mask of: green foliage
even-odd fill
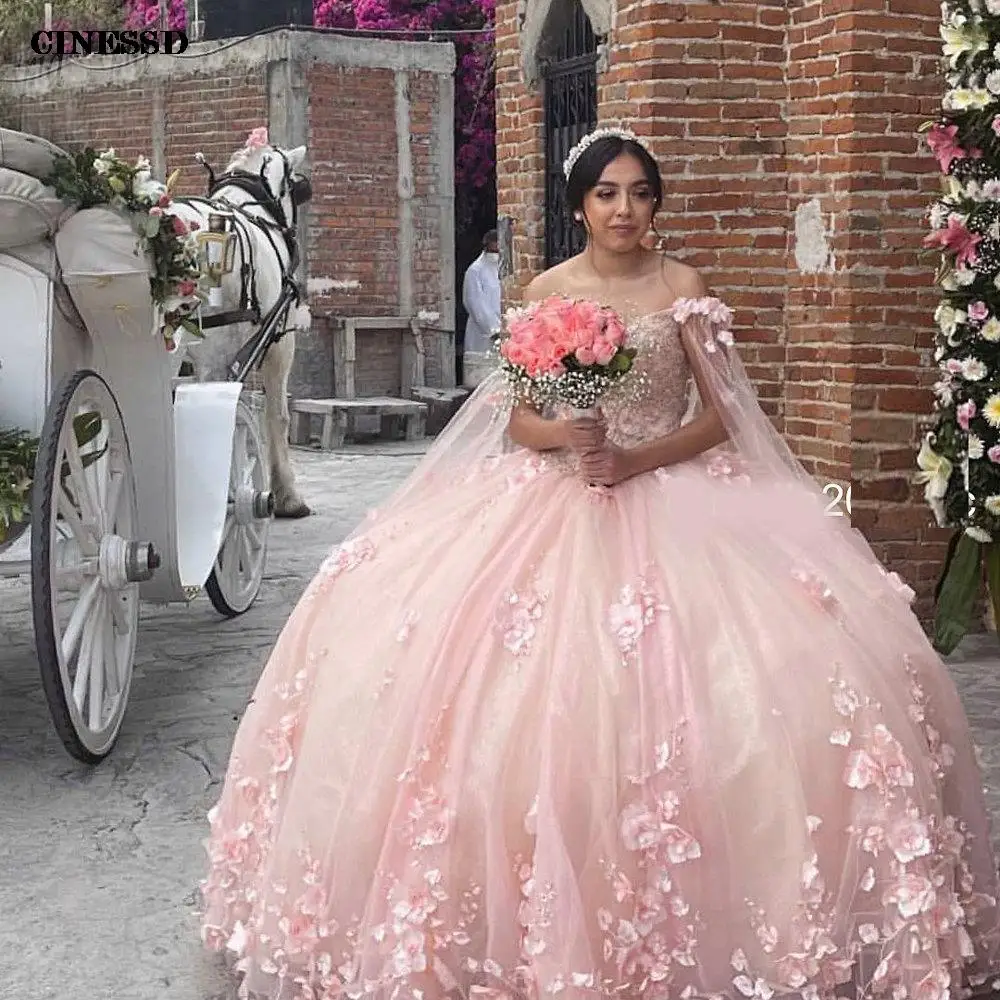
[[[30,50],[30,39],[34,33],[44,28],[44,14],[45,0],[0,0],[0,63],[20,63],[40,58]],[[116,30],[124,27],[125,15],[122,0],[57,0],[52,6],[55,12],[53,27],[81,30],[96,29]]]
[[[34,467],[38,444],[37,440],[23,431],[0,429],[0,543],[9,538],[14,525],[22,524],[27,520]]]

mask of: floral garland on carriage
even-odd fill
[[[172,197],[170,191],[180,171],[175,171],[165,184],[153,179],[149,158],[140,156],[133,165],[118,156],[113,147],[99,152],[89,147],[74,155],[56,159],[52,173],[46,180],[60,198],[72,203],[79,209],[103,206],[119,211],[128,218],[137,236],[137,250],[151,261],[150,287],[153,302],[161,310],[163,319],[161,330],[167,350],[175,350],[177,331],[183,328],[196,337],[203,336],[194,314],[206,297],[199,285],[202,276],[198,246],[194,233],[198,225],[170,212]]]
[[[940,118],[925,125],[926,140],[941,169],[943,193],[929,208],[930,231],[923,244],[941,253],[936,281],[942,295],[934,316],[937,323],[934,358],[938,367],[932,428],[924,435],[917,457],[917,482],[925,485],[925,498],[939,526],[955,529],[937,589],[936,649],[949,653],[967,631],[984,574],[996,617],[1000,619],[1000,0],[944,0],[940,32],[949,73]]]
[[[161,332],[167,350],[175,350],[177,330],[184,329],[199,338],[202,334],[193,314],[205,297],[199,286],[202,275],[195,233],[196,226],[169,211],[172,200],[170,192],[177,171],[164,184],[153,179],[149,159],[140,156],[133,165],[118,156],[113,147],[99,152],[89,147],[74,155],[55,159],[51,175],[43,181],[54,189],[56,195],[79,209],[106,206],[127,216],[137,236],[137,253],[146,255],[151,263],[150,286],[152,300],[162,314]],[[34,465],[38,441],[19,429],[0,429],[0,546],[27,522]]]

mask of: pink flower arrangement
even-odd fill
[[[244,147],[249,150],[256,150],[265,147],[269,145],[269,138],[267,126],[261,126],[252,130],[249,134]]]
[[[931,128],[927,138],[928,144],[936,158],[943,173],[947,174],[953,161],[968,158],[979,159],[983,154],[982,150],[974,148],[968,152],[957,142],[958,127],[954,125],[945,126],[939,122]]]
[[[955,260],[956,266],[960,268],[966,265],[973,266],[977,261],[977,247],[984,237],[980,234],[970,232],[956,215],[952,215],[944,228],[936,230],[926,236],[923,241],[924,246],[931,247],[937,247],[943,250],[948,250],[956,254]]]
[[[612,310],[587,300],[573,300],[557,294],[524,308],[508,313],[505,332],[501,335],[499,346],[501,369],[508,381],[529,398],[536,400],[559,398],[580,408],[589,408],[612,382],[631,371],[635,351],[625,346],[626,330],[621,318]]]
[[[573,301],[560,296],[552,296],[512,316],[507,328],[508,336],[501,346],[500,355],[512,364],[524,369],[532,379],[540,374],[561,375],[572,367],[608,366],[615,357],[625,341],[625,328],[617,314],[588,301]]]

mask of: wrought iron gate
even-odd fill
[[[545,194],[545,245],[546,267],[561,262],[583,249],[583,233],[573,223],[566,206],[563,163],[571,148],[597,125],[597,41],[586,13],[578,0],[573,0],[572,7],[544,73],[546,181]]]

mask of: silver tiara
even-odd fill
[[[583,137],[570,151],[564,162],[563,167],[565,178],[568,180],[575,164],[583,152],[593,143],[601,138],[613,137],[636,143],[648,151],[648,147],[645,142],[629,129],[617,127],[603,127],[595,130]]]

